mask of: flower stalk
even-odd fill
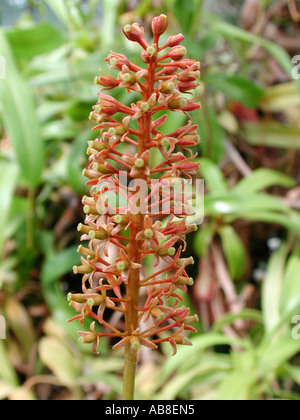
[[[90,196],[82,198],[86,216],[85,223],[78,226],[82,242],[88,242],[88,246],[81,245],[78,250],[82,255],[82,265],[74,268],[74,273],[83,275],[82,294],[70,294],[68,300],[79,314],[70,321],[79,320],[82,324],[85,318],[92,319],[90,332],[80,332],[80,343],[93,344],[93,350],[96,354],[102,338],[106,337],[115,341],[114,349],[125,348],[124,383],[124,400],[134,400],[135,377],[139,351],[144,346],[157,350],[159,343],[170,342],[175,355],[178,344],[191,345],[186,333],[196,330],[190,325],[198,319],[190,314],[190,309],[179,305],[182,300],[177,290],[186,291],[193,283],[186,270],[188,265],[193,264],[193,258],[180,258],[186,246],[186,234],[196,230],[195,225],[189,225],[186,218],[189,214],[189,201],[194,195],[177,190],[182,178],[189,179],[197,172],[198,166],[189,148],[198,144],[197,126],[193,124],[189,112],[201,108],[196,98],[189,99],[188,94],[197,87],[200,73],[200,63],[184,58],[187,50],[179,44],[185,39],[181,34],[170,37],[164,45],[160,46],[160,38],[167,30],[168,20],[164,14],[153,19],[152,26],[154,40],[152,45],[147,42],[143,29],[138,24],[126,25],[123,32],[130,41],[138,43],[142,48],[141,57],[147,68],[140,67],[128,60],[126,56],[112,52],[106,60],[112,69],[118,72],[117,77],[104,74],[94,80],[100,86],[99,99],[90,116],[98,124],[94,129],[100,131],[99,139],[89,142],[87,152],[90,157],[89,167],[84,172],[91,190]],[[187,115],[188,123],[168,135],[163,134],[159,129],[169,117],[161,112],[179,112]],[[141,97],[129,107],[103,92],[114,88],[124,89]],[[107,309],[118,312],[124,316],[124,327],[119,329],[105,320],[104,315]],[[143,264],[149,257],[153,260],[154,272],[146,278]],[[160,151],[161,163],[153,164],[150,151],[155,148]],[[118,258],[112,262],[111,249],[117,250]],[[118,198],[114,206],[110,201],[111,193]],[[129,184],[120,180],[125,174],[129,179]],[[162,208],[167,202],[169,211],[166,215]],[[96,327],[96,323],[103,325],[100,333]],[[127,205],[120,204],[125,196]]]

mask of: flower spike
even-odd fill
[[[185,39],[182,34],[169,37],[165,44],[160,45],[160,37],[166,32],[168,25],[168,16],[162,15],[153,19],[152,26],[154,40],[153,45],[146,40],[144,29],[137,24],[127,25],[122,29],[127,39],[140,45],[145,69],[133,63],[124,55],[111,52],[107,59],[112,74],[102,74],[94,80],[100,86],[99,99],[90,116],[98,124],[93,130],[99,130],[99,138],[88,143],[89,164],[83,174],[90,179],[87,184],[91,189],[90,195],[83,198],[85,222],[77,226],[82,235],[81,240],[89,243],[78,248],[82,256],[81,266],[74,267],[74,273],[82,274],[83,293],[68,295],[69,304],[80,314],[72,319],[81,321],[91,319],[90,332],[80,332],[80,343],[93,344],[93,351],[97,352],[102,336],[114,339],[114,349],[125,347],[124,397],[130,397],[127,383],[135,374],[134,368],[140,348],[144,346],[155,350],[161,342],[169,342],[175,355],[178,345],[192,345],[186,335],[193,330],[190,324],[198,320],[196,316],[191,316],[188,308],[179,305],[182,299],[178,291],[186,291],[193,281],[188,274],[187,267],[194,262],[192,258],[182,258],[182,248],[186,246],[186,235],[195,230],[195,226],[188,224],[186,216],[190,214],[188,200],[193,198],[194,194],[182,192],[181,177],[189,180],[196,174],[199,166],[190,148],[199,144],[200,139],[189,113],[200,108],[197,98],[189,96],[198,85],[200,64],[186,57],[187,49],[179,44]],[[187,116],[187,124],[167,134],[161,130],[171,111]],[[121,103],[106,92],[113,89],[123,89],[136,93],[137,101],[129,106]],[[105,310],[120,312],[125,317],[124,329],[120,331],[106,320],[109,312]],[[153,258],[153,272],[147,274],[144,268],[145,258]],[[97,322],[105,327],[102,335],[95,330]],[[160,155],[160,162],[151,156],[154,147]],[[117,251],[118,255],[112,261],[111,254]],[[140,299],[141,290],[146,298]],[[170,297],[173,302],[170,307]]]

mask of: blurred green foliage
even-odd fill
[[[149,30],[149,23],[155,14],[166,13],[170,20],[170,32],[186,34],[185,44],[193,58],[202,62],[202,80],[197,92],[202,103],[202,110],[194,116],[203,141],[199,148],[200,174],[206,182],[205,220],[188,244],[188,252],[195,255],[198,265],[191,274],[197,280],[187,303],[200,315],[199,334],[193,335],[193,348],[182,348],[174,358],[170,358],[170,348],[162,346],[161,352],[142,354],[138,378],[138,399],[300,399],[300,341],[291,337],[292,318],[300,312],[300,249],[300,196],[299,183],[300,105],[299,82],[292,80],[291,50],[270,39],[264,29],[268,24],[277,27],[287,36],[295,30],[294,14],[284,4],[278,12],[271,0],[260,3],[250,27],[243,20],[243,9],[248,2],[234,2],[234,13],[230,7],[219,14],[213,13],[209,7],[219,6],[220,1],[188,0],[129,1],[121,0],[46,0],[42,2],[27,1],[19,19],[11,26],[2,26],[0,33],[0,54],[6,58],[6,80],[0,80],[0,213],[0,311],[7,319],[8,339],[0,342],[0,399],[112,399],[120,397],[122,361],[106,341],[101,344],[101,357],[93,357],[88,348],[79,348],[77,341],[77,326],[66,322],[74,314],[65,300],[66,292],[80,290],[80,286],[69,271],[78,262],[76,225],[83,219],[79,197],[86,191],[81,173],[86,163],[85,151],[92,127],[87,117],[98,94],[93,81],[111,48],[136,58],[137,52],[120,36],[122,25],[138,20]],[[176,117],[167,122],[174,127],[182,122]],[[129,101],[128,95],[119,92],[119,101]]]

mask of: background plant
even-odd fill
[[[300,52],[296,2],[231,2],[225,7],[222,2],[182,1],[94,1],[84,2],[48,0],[40,3],[24,2],[21,11],[1,2],[1,22],[9,25],[1,28],[0,54],[6,56],[8,79],[0,82],[1,120],[1,218],[0,241],[2,260],[0,270],[0,293],[1,311],[8,319],[8,340],[0,343],[0,393],[2,398],[24,399],[117,398],[122,392],[120,377],[115,373],[122,370],[119,360],[105,344],[101,358],[94,358],[86,348],[77,347],[76,326],[65,322],[74,315],[65,298],[69,291],[79,291],[76,280],[67,273],[78,263],[76,226],[83,218],[79,197],[85,193],[81,172],[86,164],[84,154],[91,127],[86,118],[97,94],[92,82],[108,48],[128,48],[119,35],[122,26],[133,21],[141,21],[148,31],[152,17],[161,13],[170,15],[170,31],[186,33],[186,44],[192,58],[202,62],[202,81],[198,93],[201,97],[202,109],[196,117],[202,139],[198,152],[201,163],[201,174],[206,180],[205,221],[198,232],[189,237],[187,255],[194,253],[196,263],[189,275],[199,278],[184,304],[200,315],[199,334],[193,337],[194,347],[184,349],[166,363],[169,347],[154,356],[145,351],[142,355],[138,384],[140,398],[299,399],[299,342],[292,339],[289,330],[292,317],[299,312],[299,126],[299,82],[291,79],[291,57]],[[166,133],[185,122],[176,118],[165,127]],[[126,98],[120,93],[117,99],[126,104]],[[128,54],[134,58],[138,52],[132,48]]]

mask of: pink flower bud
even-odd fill
[[[186,112],[190,112],[198,110],[201,108],[201,104],[199,103],[190,103],[188,104],[182,109]]]
[[[173,47],[178,45],[185,39],[184,35],[182,35],[181,33],[175,36],[170,36],[166,44],[166,47]]]
[[[201,67],[200,62],[196,62],[193,60],[189,59],[185,59],[176,65],[179,65],[177,66],[184,70],[187,69],[193,69],[193,71],[198,70],[200,70]]]
[[[123,66],[125,65],[129,67],[129,69],[131,64],[130,62],[126,56],[122,54],[118,54],[113,52],[104,60],[106,61],[113,67],[118,69],[121,70],[122,70]]]
[[[155,38],[157,38],[164,34],[167,29],[168,25],[168,20],[167,16],[162,14],[162,15],[159,16],[154,18],[152,22],[152,30]]]
[[[149,46],[145,39],[144,32],[144,28],[140,27],[140,25],[136,23],[132,24],[134,25],[126,25],[123,29],[123,31],[128,40],[135,42],[137,42],[145,48]]]
[[[180,60],[186,55],[187,51],[185,47],[181,46],[176,46],[172,48],[169,53],[169,57],[175,61],[179,61]]]
[[[181,92],[184,93],[189,91],[192,90],[196,89],[199,85],[198,83],[180,83],[177,85],[177,89]]]
[[[113,77],[113,76],[106,75],[104,76],[96,77],[95,80],[95,84],[97,84],[112,89],[118,86],[120,82]]]

